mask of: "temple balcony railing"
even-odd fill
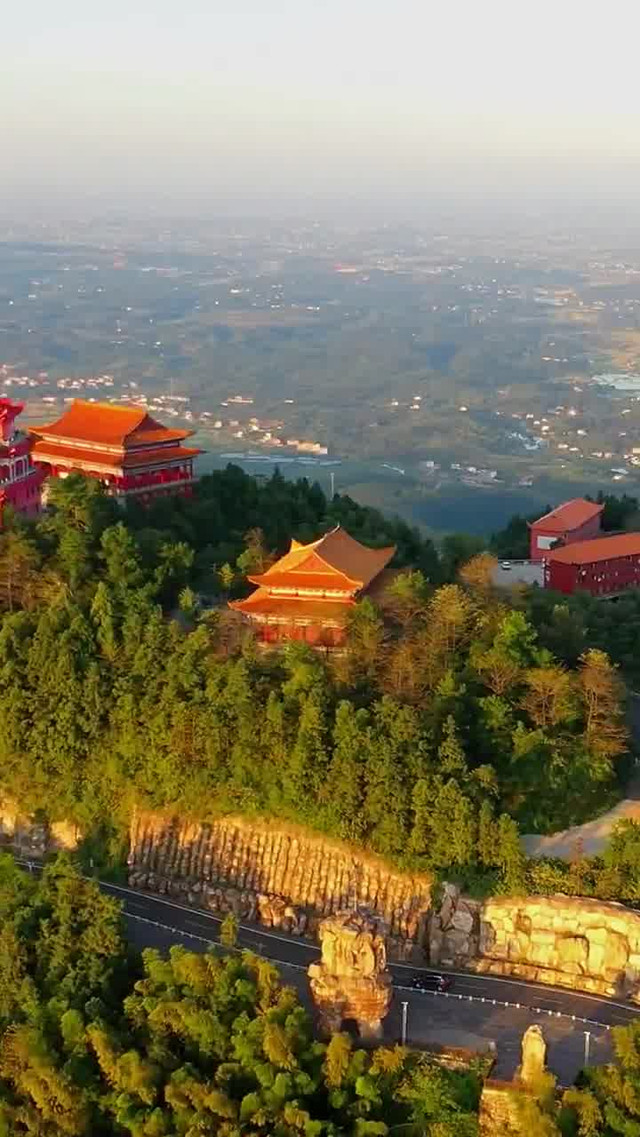
[[[179,471],[168,477],[166,471],[163,475],[155,476],[126,477],[119,482],[109,487],[111,492],[122,496],[152,493],[165,489],[186,487],[195,484],[199,479],[192,471],[186,472]]]
[[[0,471],[0,486],[5,487],[15,485],[29,480],[34,474],[38,472],[36,467],[32,465],[19,473],[12,471],[6,472],[6,467]]]

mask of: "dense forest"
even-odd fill
[[[121,510],[96,483],[77,476],[52,483],[49,511],[34,524],[12,518],[0,537],[0,758],[3,788],[28,811],[79,822],[96,865],[118,860],[134,802],[200,816],[232,810],[296,821],[382,854],[397,864],[427,869],[488,889],[546,888],[539,866],[528,870],[519,845],[519,829],[542,832],[581,821],[615,799],[628,762],[622,682],[604,651],[585,646],[569,661],[552,652],[525,610],[505,603],[489,586],[490,558],[454,536],[439,551],[404,524],[338,497],[329,503],[317,486],[275,477],[263,483],[232,467],[202,480],[194,499]],[[263,653],[225,602],[246,586],[246,574],[285,549],[291,536],[309,540],[338,522],[368,544],[396,543],[398,572],[381,612],[366,600],[351,611],[346,651],[328,657],[294,644],[279,652]],[[618,876],[594,866],[580,867],[580,884],[600,895],[621,895]],[[574,872],[566,888],[575,889],[575,867],[547,866],[552,875]],[[625,866],[634,834],[622,837]]]
[[[381,1137],[401,1131],[411,1137],[478,1137],[478,1107],[486,1061],[480,1060],[453,1072],[429,1056],[397,1045],[358,1050],[347,1033],[336,1034],[327,1042],[315,1038],[311,1021],[294,990],[283,985],[275,966],[258,956],[235,949],[233,923],[222,924],[220,947],[199,955],[175,946],[166,958],[150,948],[140,955],[126,943],[118,904],[80,874],[64,856],[48,865],[39,879],[27,875],[6,855],[0,857],[0,1137],[291,1137]],[[543,1075],[532,1096],[520,1099],[521,1129],[532,1137],[604,1137],[637,1133],[640,1117],[640,1026],[613,1029],[618,1064],[587,1069],[577,1087],[558,1094],[552,1075]]]

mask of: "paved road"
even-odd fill
[[[543,567],[541,562],[535,562],[519,560],[501,561],[496,565],[492,575],[492,581],[495,586],[502,588],[512,588],[523,585],[529,586],[536,584],[542,587],[543,583]],[[507,563],[510,567],[506,570],[502,566]]]
[[[609,1026],[626,1024],[640,1016],[640,1010],[619,1002],[535,984],[449,971],[454,983],[449,994],[419,993],[406,988],[407,980],[420,969],[406,965],[391,964],[396,996],[384,1028],[389,1041],[400,1039],[401,1002],[408,1002],[408,1041],[418,1045],[438,1043],[483,1050],[495,1042],[498,1052],[497,1077],[512,1077],[518,1063],[521,1033],[533,1022],[541,1023],[549,1045],[548,1064],[564,1085],[570,1083],[584,1063],[585,1034],[588,1030],[591,1061],[606,1062],[612,1054]],[[102,884],[104,891],[121,900],[130,937],[139,947],[154,946],[164,950],[176,942],[200,951],[217,942],[221,920],[209,913],[117,885]],[[305,969],[319,954],[318,946],[287,935],[241,924],[238,943],[278,962],[285,981],[297,987],[304,1002],[309,1003]]]

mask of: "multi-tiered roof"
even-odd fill
[[[119,406],[109,403],[90,402],[76,399],[56,422],[29,428],[34,438],[33,456],[36,461],[48,466],[52,474],[59,475],[77,470],[104,481],[112,492],[143,494],[178,483],[184,484],[193,482],[193,460],[202,451],[182,444],[193,434],[190,430],[167,428],[152,418],[144,408]]]
[[[258,624],[281,628],[285,637],[303,638],[313,642],[321,638],[321,630],[334,632],[333,641],[338,643],[347,611],[370,589],[396,553],[394,545],[376,550],[363,545],[338,526],[317,540],[304,546],[292,539],[290,550],[264,573],[250,576],[248,580],[259,586],[247,599],[230,602],[230,606]],[[306,634],[296,633],[295,629],[308,629]]]

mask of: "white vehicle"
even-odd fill
[[[504,561],[502,562],[501,563],[501,568],[506,571],[511,570],[512,566],[510,561]]]

